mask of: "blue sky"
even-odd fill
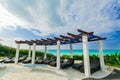
[[[91,0],[54,0],[50,1],[46,0],[0,0],[0,38],[4,40],[1,42],[5,45],[16,47],[15,46],[14,40],[27,40],[44,38],[52,38],[61,34],[66,35],[67,32],[78,34],[77,29],[82,29],[86,31],[94,31],[96,35],[101,35],[99,36],[107,37],[107,40],[103,41],[103,45],[104,49],[119,49],[120,47],[120,0],[92,0],[92,3]],[[91,43],[90,44],[90,49],[97,49],[97,42],[93,42]],[[74,44],[74,49],[80,49],[82,48],[82,44]],[[62,46],[63,49],[69,49],[69,45],[64,45],[66,46]],[[21,47],[25,48],[24,46]]]

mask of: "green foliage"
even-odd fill
[[[90,55],[90,59],[93,60],[99,60],[99,59],[98,55],[92,54],[94,55]]]
[[[106,64],[112,66],[116,66],[120,67],[120,53],[116,52],[115,54],[109,54],[108,56],[108,54],[104,56],[105,62]]]
[[[63,60],[64,59],[66,59],[70,58],[70,55],[62,55]]]
[[[105,64],[108,65],[113,66],[120,67],[120,53],[116,52],[115,54],[108,54],[104,55]],[[11,56],[15,56],[16,50],[15,48],[5,46],[1,45],[0,46],[0,56],[2,57]],[[19,56],[20,54],[20,56],[27,55],[28,55],[28,50],[24,49],[21,49],[20,52]],[[83,55],[75,55],[73,56],[75,60],[83,60]],[[97,55],[90,55],[90,59],[94,60],[98,60],[99,58],[99,56]],[[36,51],[36,56],[44,56],[44,52]],[[66,59],[70,58],[70,55],[62,55],[62,58]],[[51,54],[47,54],[48,57],[55,57],[55,55]]]
[[[76,60],[83,60],[83,55],[73,55],[73,58]]]
[[[47,57],[51,58],[56,57],[55,55],[51,54],[49,54],[48,52]]]
[[[0,46],[0,56],[14,56],[16,51],[16,49],[14,48],[1,45]]]
[[[14,48],[1,45],[0,46],[0,55],[1,57],[5,57],[9,56],[14,57],[16,52],[16,49]],[[28,55],[28,50],[24,49],[21,49],[20,52],[19,56],[22,57],[20,56]],[[36,51],[36,56],[44,56],[44,52]],[[47,54],[48,57],[55,57],[55,55],[51,54]]]

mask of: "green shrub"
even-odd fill
[[[120,53],[116,52],[115,54],[109,54],[108,56],[108,54],[104,56],[105,64],[107,65],[120,67]]]
[[[120,67],[120,53],[116,52],[115,54],[108,54],[104,55],[104,60],[106,65],[115,66]],[[15,48],[9,47],[2,45],[0,45],[0,56],[2,57],[11,56],[15,56],[16,50]],[[28,50],[24,49],[21,49],[20,52],[19,56],[20,54],[20,56],[27,55],[28,55]],[[73,55],[74,59],[77,60],[83,60],[83,55]],[[99,56],[97,55],[90,55],[90,59],[94,60],[98,60],[99,58]],[[36,51],[36,56],[44,56],[44,52],[38,51]],[[70,57],[70,55],[62,55],[61,57],[65,59],[71,58]],[[50,57],[57,57],[55,55],[51,54],[48,53],[47,56]]]
[[[51,58],[56,57],[55,55],[51,54],[49,54],[48,52],[47,57]]]
[[[94,55],[90,55],[90,59],[93,60],[99,60],[99,59],[98,55],[92,54]]]
[[[66,59],[70,58],[70,55],[62,55],[62,58]]]
[[[76,60],[83,60],[83,55],[73,55],[73,58]]]

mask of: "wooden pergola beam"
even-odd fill
[[[36,43],[36,40],[31,40],[31,42]]]
[[[41,40],[36,39],[36,41],[41,42]]]
[[[49,38],[47,38],[47,41],[56,41],[56,40]]]
[[[73,38],[77,37],[77,35],[67,32],[69,33],[66,34]]]
[[[16,40],[15,39],[16,44],[19,44],[21,42]]]
[[[69,32],[66,34],[69,36],[60,35],[60,37],[54,37],[54,39],[49,38],[45,39],[43,39],[37,40],[39,39],[28,41],[30,40],[21,41],[23,40],[17,41],[16,40],[14,41],[18,44],[26,44],[33,45],[31,44],[36,43],[36,45],[54,45],[54,43],[56,43],[59,39],[62,43],[63,40],[63,44],[73,43],[77,43],[82,42],[81,39],[82,41],[82,36],[87,35],[89,39],[88,40],[89,42],[92,41],[105,40],[107,38],[104,38],[100,37],[92,34],[95,32],[87,32],[80,29],[78,29],[78,33],[79,32],[81,33],[76,35]]]
[[[78,32],[81,32],[81,35],[87,34],[88,35],[93,35],[94,32],[87,32],[80,29],[78,29]]]
[[[32,41],[26,40],[24,41],[26,42],[30,42]]]
[[[72,38],[71,37],[60,35],[60,36],[63,40],[67,40]]]
[[[55,37],[53,38],[56,40],[63,40],[61,38]]]
[[[44,39],[40,39],[45,42],[46,41],[48,41]]]

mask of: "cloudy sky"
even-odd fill
[[[82,29],[86,31],[93,31],[98,35],[105,37],[107,37],[107,40],[103,41],[104,50],[105,49],[120,49],[120,0],[91,0],[80,0],[42,0],[0,0],[0,39],[4,39],[1,42],[2,44],[15,47],[16,46],[14,42],[14,40],[27,40],[44,38],[45,39],[47,37],[52,38],[61,34],[67,35],[65,34],[68,32],[74,33],[78,34],[77,29]],[[94,42],[90,43],[90,49],[96,49],[97,43],[98,42]],[[82,48],[82,44],[74,44],[74,49],[78,49]],[[65,48],[69,45],[64,45],[66,46],[62,46],[62,48]]]

